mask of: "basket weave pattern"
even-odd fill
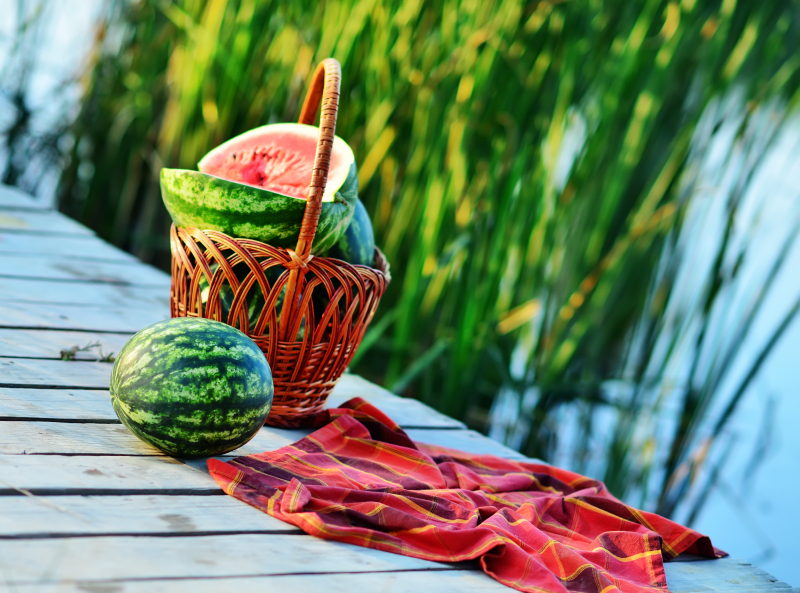
[[[203,317],[227,323],[251,337],[264,352],[271,369],[275,388],[272,408],[266,424],[286,427],[301,426],[322,408],[328,396],[351,360],[390,280],[388,265],[382,253],[376,248],[374,268],[350,265],[340,260],[311,256],[311,248],[321,210],[321,199],[325,189],[338,107],[340,70],[338,62],[328,59],[319,66],[303,107],[299,122],[312,124],[321,103],[320,132],[305,211],[296,249],[279,248],[253,240],[231,237],[222,232],[172,226],[171,230],[172,276],[170,299],[172,317]]]
[[[268,424],[279,426],[297,426],[321,408],[354,354],[388,284],[388,263],[376,248],[376,269],[360,266],[352,266],[338,260],[316,257],[307,264],[304,283],[298,306],[287,311],[280,311],[280,301],[286,298],[287,288],[294,262],[288,250],[271,246],[254,240],[236,239],[220,232],[173,226],[171,232],[172,262],[171,317],[203,317],[227,323],[251,337],[265,354],[272,371],[275,388],[273,404]],[[288,313],[286,339],[279,339],[279,318]],[[224,316],[223,300],[230,305]]]

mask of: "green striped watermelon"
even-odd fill
[[[358,265],[373,266],[375,245],[373,228],[368,214],[362,202],[357,199],[353,217],[343,236],[330,252],[330,256],[343,260],[351,264]]]
[[[260,127],[243,134],[214,149],[199,162],[199,171],[162,169],[160,178],[162,197],[173,221],[179,226],[221,231],[231,236],[254,239],[277,246],[295,247],[304,211],[316,148],[318,127],[299,124],[275,124]],[[325,252],[338,241],[350,223],[358,196],[358,176],[352,149],[337,136],[333,143],[327,184],[322,200],[322,210],[313,246],[313,253]]]
[[[269,366],[262,352],[252,340],[236,329],[225,324],[201,318],[176,318],[159,322],[140,331],[125,344],[114,364],[110,385],[112,404],[119,419],[137,437],[171,455],[182,457],[213,456],[236,449],[251,439],[263,425],[270,411],[273,395],[273,382]]]

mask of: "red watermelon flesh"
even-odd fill
[[[214,149],[200,161],[198,167],[201,172],[232,181],[269,190],[291,197],[306,199],[311,178],[319,131],[317,127],[299,124],[276,124],[259,127],[234,138]],[[340,139],[336,137],[333,147],[326,190],[322,201],[330,201],[344,182],[354,158],[351,149]]]

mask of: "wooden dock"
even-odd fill
[[[182,591],[196,593],[245,590],[350,592],[511,591],[470,564],[435,563],[312,537],[224,494],[207,473],[204,460],[186,462],[174,459],[140,442],[119,423],[110,404],[108,389],[111,363],[99,361],[103,353],[116,352],[137,330],[168,316],[169,276],[98,239],[91,231],[17,191],[0,186],[0,591],[53,593],[70,591],[96,593]],[[400,424],[415,440],[512,458],[523,456],[414,400],[400,398],[356,376],[346,374],[330,400],[333,405],[357,395],[371,401]],[[668,584],[673,593],[720,591],[797,591],[744,561],[728,558],[715,561],[673,562],[666,565]],[[307,431],[264,428],[251,442],[228,457],[278,448],[299,439]],[[62,351],[99,342],[101,347],[75,353],[73,360],[62,360]]]

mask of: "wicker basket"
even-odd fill
[[[275,389],[272,409],[266,424],[288,427],[301,426],[320,410],[352,358],[390,280],[388,265],[382,253],[376,248],[374,267],[353,266],[339,260],[310,255],[320,213],[322,196],[325,189],[337,116],[341,66],[336,60],[328,59],[319,64],[301,112],[300,123],[313,124],[321,102],[320,130],[306,208],[295,250],[275,247],[254,240],[234,238],[220,232],[173,226],[171,230],[172,269],[171,317],[203,317],[224,322],[242,331],[256,342],[265,354],[272,370]],[[223,320],[223,300],[230,310]]]

